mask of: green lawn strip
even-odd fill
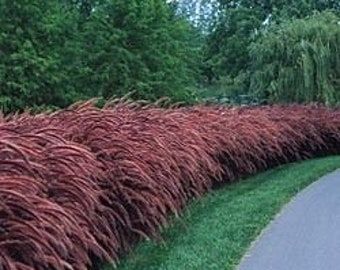
[[[211,192],[201,199],[193,201],[185,210],[182,217],[171,222],[171,226],[162,232],[163,243],[152,241],[143,241],[127,256],[120,263],[118,270],[160,270],[221,269],[230,270],[235,268],[251,243],[287,202],[298,192],[325,174],[340,167],[340,156],[305,161],[301,163],[289,164],[260,174]],[[108,265],[105,270],[111,269]]]

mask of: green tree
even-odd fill
[[[252,60],[251,71],[251,84],[250,89],[262,98],[277,102],[309,102],[316,101],[328,104],[333,104],[340,100],[340,17],[331,12],[325,12],[303,19],[295,19],[270,28],[263,32],[258,40],[250,46],[250,55]]]
[[[169,96],[175,101],[191,99],[192,93],[188,88],[195,83],[195,68],[198,52],[195,42],[195,36],[188,22],[174,14],[168,4],[162,0],[111,0],[96,8],[89,19],[84,32],[84,60],[87,71],[79,82],[78,88],[99,89],[101,95],[107,98],[116,95],[120,96],[134,90],[134,97],[143,99],[154,100],[163,96]]]
[[[99,96],[110,97],[114,95],[122,96],[131,91],[135,92],[134,97],[153,100],[163,96],[171,96],[174,101],[191,100],[195,97],[192,90],[197,74],[197,62],[199,58],[199,44],[197,31],[184,17],[179,15],[165,0],[134,0],[130,1],[112,0],[0,0],[0,105],[4,111],[20,110],[26,107],[51,105],[61,107],[65,106],[76,100]]]
[[[204,52],[206,67],[205,76],[212,77],[210,81],[228,76],[234,78],[247,72],[249,65],[251,61],[248,48],[251,43],[256,40],[258,32],[273,24],[278,24],[288,19],[297,18],[303,18],[318,11],[322,11],[327,9],[340,10],[340,2],[335,0],[251,0],[241,0],[235,1],[223,0],[219,0],[219,5],[214,5],[219,9],[214,12],[219,14],[214,28],[207,38],[207,41]]]
[[[0,105],[4,111],[9,111],[21,109],[27,106],[50,104],[58,106],[63,106],[67,104],[73,95],[73,91],[72,87],[66,87],[67,75],[67,71],[63,69],[64,55],[68,55],[69,51],[67,47],[67,42],[74,33],[71,14],[66,12],[58,1],[30,0],[18,0],[14,1],[4,0],[0,0]]]

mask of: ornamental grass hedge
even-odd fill
[[[91,101],[74,105],[67,109],[47,114],[32,115],[26,113],[0,117],[0,268],[5,270],[52,269],[96,269],[100,262],[116,263],[121,255],[127,252],[141,239],[159,238],[160,228],[166,225],[170,215],[178,216],[183,208],[191,199],[199,197],[218,185],[234,181],[246,176],[286,163],[316,157],[340,153],[340,110],[315,105],[305,106],[301,105],[248,107],[199,106],[176,108],[161,108],[154,104],[148,105],[120,100],[98,108]]]

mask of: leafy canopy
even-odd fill
[[[304,19],[297,19],[273,27],[262,33],[260,38],[250,46],[250,55],[252,60],[251,73],[251,89],[264,98],[276,102],[309,102],[316,101],[328,104],[334,104],[340,97],[340,17],[328,12],[324,12]]]
[[[153,100],[167,95],[175,101],[191,101],[195,98],[191,89],[195,83],[197,72],[196,66],[199,55],[197,33],[189,23],[179,15],[163,0],[49,0],[0,0],[0,105],[4,111],[12,111],[28,107],[52,105],[62,107],[76,100],[98,96],[106,97],[121,96],[133,90],[135,98]]]

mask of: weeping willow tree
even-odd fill
[[[321,102],[327,104],[332,104],[339,103],[340,99],[340,17],[330,12],[322,12],[306,18],[293,20],[279,25],[265,31],[261,35],[250,47],[250,54],[252,62],[251,69],[251,85],[250,89],[262,98],[274,102]]]

